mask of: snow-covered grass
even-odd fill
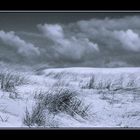
[[[0,75],[0,81],[1,89],[8,92],[8,91],[12,91],[15,87],[16,86],[17,86],[21,85],[25,83],[25,77],[22,76],[16,73],[8,72],[1,72]]]
[[[68,89],[58,89],[60,90],[52,91],[50,92],[52,93],[47,93],[41,92],[37,95],[35,95],[35,97],[37,100],[36,106],[33,109],[31,115],[27,108],[26,109],[25,117],[24,118],[23,123],[28,126],[30,127],[35,125],[40,126],[45,126],[46,124],[46,116],[50,115],[50,113],[54,115],[55,115],[62,112],[66,113],[75,118],[75,116],[78,116],[84,118],[87,116],[88,116],[88,111],[89,105],[85,106],[80,99],[78,99],[75,92]],[[47,110],[49,112],[48,114],[44,112]]]
[[[1,90],[6,92],[10,92],[9,97],[16,98],[17,98],[18,94],[16,90],[16,86],[22,85],[26,83],[24,82],[27,82],[24,76],[19,75],[21,74],[15,73],[14,73],[6,71],[6,72],[4,71],[0,73],[0,88]]]
[[[139,110],[140,102],[140,68],[56,68],[54,69],[45,69],[40,70],[39,75],[34,71],[26,71],[25,73],[22,71],[16,71],[13,73],[10,72],[9,74],[2,72],[3,77],[0,81],[1,86],[0,91],[0,127],[23,127],[28,128],[28,126],[33,127],[140,127],[140,108]],[[18,98],[8,98],[16,91],[18,94]],[[82,117],[81,113],[89,107],[89,108],[86,112],[87,117]]]

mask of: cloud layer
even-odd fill
[[[82,34],[89,37],[90,38],[92,38],[109,48],[116,49],[116,47],[120,49],[123,49],[131,51],[140,51],[140,47],[139,44],[140,40],[139,33],[140,33],[139,29],[140,25],[139,26],[140,18],[140,17],[135,17],[135,16],[133,17],[126,17],[118,19],[111,19],[107,18],[103,19],[94,19],[87,21],[81,21],[77,22],[77,24],[79,28],[79,32],[83,32],[80,34]],[[101,47],[103,47],[102,45]],[[122,44],[119,44],[120,43]]]
[[[122,47],[124,47],[124,49],[129,49],[127,50],[139,52],[140,50],[140,39],[139,35],[132,30],[130,29],[126,30],[128,31],[114,31],[114,37],[119,40],[122,44]]]
[[[2,30],[0,32],[0,38],[3,43],[12,47],[15,47],[16,48],[18,53],[24,56],[30,56],[28,57],[35,55],[40,55],[39,49],[33,45],[34,44],[28,43],[26,42],[16,35],[15,36],[15,32],[11,31],[10,32],[6,32]]]
[[[127,17],[115,18],[107,18],[109,17],[99,19],[95,18],[87,20],[83,20],[75,22],[64,24],[57,24],[59,23],[51,24],[46,22],[45,24],[39,23],[41,24],[36,25],[37,29],[36,33],[32,32],[28,33],[28,32],[20,34],[25,37],[23,40],[21,36],[17,36],[16,32],[11,31],[7,32],[0,30],[0,39],[3,43],[17,49],[18,54],[25,56],[37,56],[38,58],[34,63],[44,63],[51,64],[54,66],[81,66],[108,67],[131,66],[140,66],[140,55],[139,57],[140,49],[140,16],[125,16]],[[30,39],[34,44],[30,43]],[[25,38],[29,39],[27,42]]]
[[[50,39],[53,43],[53,44],[52,48],[53,46],[55,53],[56,51],[58,56],[59,54],[59,57],[64,57],[64,59],[69,59],[76,60],[74,61],[80,60],[91,52],[94,56],[94,52],[95,53],[99,52],[98,44],[90,41],[88,38],[79,38],[75,36],[66,36],[64,32],[64,30],[62,26],[57,24],[52,25],[50,24],[46,24],[42,25],[40,24],[37,26],[39,30],[43,33],[46,38]]]

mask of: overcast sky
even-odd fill
[[[59,12],[53,13],[35,13],[37,12],[31,13],[2,13],[1,11],[0,16],[0,27],[6,29],[8,28],[11,29],[26,30],[30,29],[35,30],[34,27],[35,25],[36,27],[36,24],[48,22],[46,23],[68,23],[75,22],[81,20],[88,20],[94,18],[102,18],[102,19],[106,17],[115,18],[119,18],[121,17],[135,15],[133,16],[140,15],[140,13],[117,13],[119,12],[115,13],[107,12],[106,13],[90,12],[86,13],[82,12],[78,13],[64,12],[57,13]],[[31,27],[32,25],[33,27]]]
[[[0,13],[0,61],[16,63],[23,63],[21,62],[34,64],[41,63],[46,64],[51,66],[66,67],[76,66],[97,67],[117,67],[140,66],[140,13]]]

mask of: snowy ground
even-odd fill
[[[16,86],[16,91],[19,95],[14,99],[12,92],[6,92],[0,89],[0,127],[28,127],[23,124],[23,119],[25,115],[25,111],[28,106],[29,111],[33,108],[36,103],[35,94],[40,90],[44,91],[53,90],[59,88],[67,88],[76,91],[78,94],[78,98],[82,100],[84,104],[91,105],[88,112],[89,116],[85,119],[79,117],[75,118],[65,113],[59,113],[52,117],[51,115],[46,118],[52,123],[51,127],[113,127],[140,127],[140,68],[58,68],[54,69],[47,69],[30,72],[24,72],[20,71],[19,73],[25,76],[27,81],[26,83],[22,85]]]

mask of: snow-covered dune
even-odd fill
[[[106,73],[110,73],[115,74],[113,73],[118,73],[122,72],[123,74],[123,72],[127,73],[131,73],[140,72],[140,67],[131,67],[117,68],[94,68],[90,67],[92,68],[88,67],[72,67],[70,68],[62,68],[48,69],[43,70],[43,72],[60,72],[64,71],[69,72],[73,72],[81,74],[82,73],[99,73],[97,72]]]
[[[30,115],[32,110],[35,106],[37,102],[37,97],[40,93],[40,92],[44,94],[44,96],[50,93],[54,94],[60,89],[67,89],[72,92],[76,93],[77,98],[81,100],[85,105],[91,105],[88,114],[88,118],[84,119],[79,116],[78,118],[73,117],[66,113],[61,112],[56,115],[52,117],[47,115],[47,121],[51,122],[46,127],[101,127],[140,127],[140,116],[139,118],[140,110],[139,108],[140,104],[140,68],[87,68],[73,67],[71,68],[64,68],[44,69],[39,71],[19,72],[21,76],[25,76],[26,82],[23,84],[15,85],[14,91],[5,91],[2,89],[0,89],[0,127],[27,127],[23,122],[23,118],[25,117],[26,109],[27,107]],[[13,95],[17,92],[17,96]]]
[[[93,87],[94,85],[94,88],[105,88],[108,86],[113,89],[120,88],[125,88],[123,89],[130,88],[139,88],[140,86],[140,68],[59,68],[57,69],[46,69],[42,71],[42,74],[46,76],[57,78],[62,80],[63,79],[68,79],[76,81],[79,81],[84,87],[84,84],[92,84]]]

